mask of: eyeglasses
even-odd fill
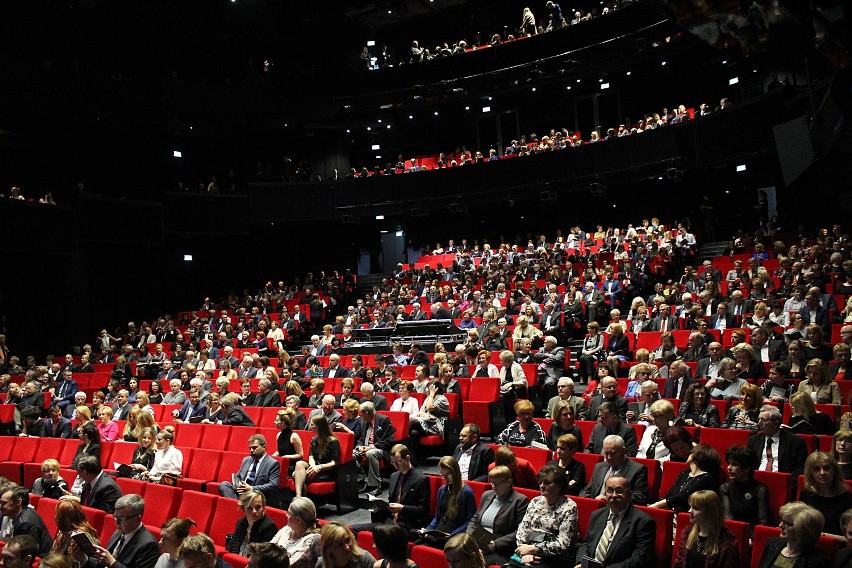
[[[114,519],[116,523],[122,523],[127,521],[135,517],[139,517],[142,515],[136,514],[132,514],[134,515],[122,516],[114,516]]]

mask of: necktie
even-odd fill
[[[400,474],[396,496],[396,501],[394,502],[401,504],[404,493],[404,489],[403,491],[406,475]],[[393,517],[393,521],[396,522],[398,521],[399,513],[400,512],[396,512]]]
[[[664,333],[667,331],[667,319],[666,317],[662,317],[661,320],[661,329],[660,331]]]
[[[373,425],[369,426],[369,433],[367,441],[367,446],[369,446],[373,445],[374,441],[374,435],[375,429]]]
[[[595,552],[595,560],[602,563],[605,557],[611,540],[615,531],[615,525],[616,515],[610,513],[608,522],[598,543]]]
[[[765,471],[771,472],[773,471],[774,459],[772,450],[772,446],[773,442],[772,438],[768,438],[767,441],[766,458],[766,462]]]
[[[251,468],[248,474],[246,481],[249,485],[252,485],[255,480],[258,462],[256,459],[253,463]]]
[[[112,553],[113,557],[117,558],[125,545],[124,536],[123,534],[118,540],[115,547],[114,551]]]

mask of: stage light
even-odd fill
[[[178,150],[174,150],[173,153],[173,157],[177,158],[181,158],[182,156],[182,152]]]
[[[371,146],[371,150],[380,150],[380,145],[378,144],[374,144]]]

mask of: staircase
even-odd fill
[[[697,259],[701,261],[711,259],[716,256],[719,256],[723,254],[728,245],[728,241],[719,241],[715,242],[709,242],[702,245],[697,254]]]

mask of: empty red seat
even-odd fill
[[[179,508],[176,516],[180,518],[190,518],[194,520],[197,526],[191,528],[190,533],[201,532],[208,534],[214,518],[218,497],[197,491],[185,490],[182,494]]]
[[[143,522],[149,524],[159,527],[167,520],[175,516],[177,512],[181,499],[181,488],[152,483],[146,488],[145,497],[147,504],[145,508]]]

